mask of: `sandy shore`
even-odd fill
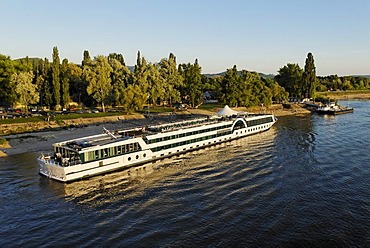
[[[53,130],[19,134],[1,136],[1,138],[5,138],[10,146],[0,147],[0,156],[9,156],[24,153],[33,153],[50,152],[52,147],[50,146],[54,143],[66,140],[74,139],[79,137],[93,135],[103,133],[103,127],[104,127],[110,130],[130,128],[147,125],[153,125],[182,120],[192,117],[198,117],[206,115],[214,115],[215,112],[211,111],[194,109],[190,109],[174,115],[167,114],[154,116],[150,118],[127,119],[123,118],[117,120],[117,116],[114,122],[84,124],[79,127],[67,128],[62,129],[58,128]],[[234,110],[258,113],[272,113],[276,116],[295,115],[303,115],[311,113],[309,110],[296,106],[290,109],[284,109],[280,104],[267,109],[261,108],[245,109],[247,108],[237,108]]]

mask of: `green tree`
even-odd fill
[[[222,91],[221,95],[221,99],[224,103],[229,105],[232,107],[238,107],[239,100],[240,96],[240,90],[239,77],[236,65],[234,65],[232,69],[227,69],[226,73],[221,82]]]
[[[39,95],[37,91],[37,87],[36,85],[32,83],[33,77],[33,73],[31,72],[21,72],[13,74],[12,79],[12,80],[16,85],[15,91],[18,97],[19,102],[24,105],[26,113],[28,112],[28,108],[29,104],[34,104],[38,102],[39,100]]]
[[[46,57],[44,60],[44,64],[42,73],[43,79],[43,86],[41,90],[41,98],[42,96],[44,100],[44,104],[50,108],[50,107],[53,102],[53,95],[52,91],[53,91],[52,83],[51,68],[49,60]]]
[[[287,65],[282,68],[279,69],[278,73],[279,74],[275,76],[275,80],[292,96],[301,96],[302,94],[302,77],[303,71],[299,66],[298,64],[292,64],[288,63]]]
[[[79,87],[81,91],[78,93],[79,103],[80,104],[81,103],[80,100],[86,105],[92,105],[94,98],[90,95],[87,92],[87,88],[89,83],[87,79],[86,80],[87,71],[90,71],[92,67],[93,62],[88,51],[86,50],[85,49],[83,53],[82,68],[83,72],[82,77],[82,81],[80,87]]]
[[[187,64],[182,64],[180,68],[182,68],[183,75],[184,81],[185,94],[188,96],[192,107],[196,107],[195,106],[200,104],[203,102],[202,81],[201,72],[201,68],[198,63],[198,60],[196,59],[194,64],[193,65],[189,63]]]
[[[273,82],[270,87],[272,95],[272,100],[278,103],[283,102],[288,100],[288,97],[289,93],[285,91],[285,89],[276,82]]]
[[[165,100],[167,100],[168,101],[170,106],[172,107],[172,103],[181,101],[181,96],[179,90],[183,85],[183,79],[181,75],[178,71],[176,63],[176,57],[171,52],[168,59],[162,59],[159,64],[160,64],[160,74],[163,79],[164,83],[165,95]]]
[[[28,56],[25,57],[27,58],[25,58],[14,60],[14,66],[17,72],[28,72],[32,71],[33,67],[33,66]]]
[[[122,54],[112,53],[111,52],[108,56],[108,60],[111,61],[109,60],[115,59],[119,61],[121,65],[125,66],[124,58]]]
[[[305,63],[304,71],[302,77],[302,96],[310,98],[314,97],[315,92],[316,88],[316,70],[312,53],[308,53]]]
[[[252,72],[244,70],[241,73],[239,81],[241,85],[240,90],[240,96],[239,105],[248,107],[251,106],[258,106],[263,104],[265,106],[270,106],[272,102],[272,95],[271,90],[261,78],[257,72]]]
[[[110,94],[112,89],[111,80],[111,75],[112,69],[109,64],[108,59],[104,56],[100,55],[95,57],[93,61],[88,65],[84,65],[83,72],[88,83],[87,89],[87,93],[93,97],[102,107],[103,112],[105,112],[105,102]]]
[[[86,99],[88,97],[86,88],[87,88],[86,84],[84,84],[82,77],[82,69],[79,65],[72,63],[68,63],[67,66],[67,75],[69,83],[69,92],[71,99],[79,104],[80,104],[82,99]]]
[[[64,108],[67,108],[69,104],[70,100],[69,85],[69,78],[68,65],[68,61],[65,57],[62,62],[60,75],[61,79],[62,87],[61,86],[62,92],[62,104]]]
[[[146,95],[143,95],[141,90],[139,86],[137,85],[129,85],[124,92],[123,102],[122,105],[125,111],[130,112],[134,110],[138,110],[143,108],[141,107],[146,103],[147,99]]]
[[[134,85],[138,86],[135,90],[136,97],[139,99],[145,99],[144,103],[149,97],[148,88],[149,90],[149,84],[147,79],[148,77],[148,73],[147,62],[145,58],[140,56],[140,51],[138,51],[137,58],[137,63],[136,63],[134,71],[132,80],[133,84]]]
[[[86,49],[85,51],[84,49],[83,56],[82,66],[86,66],[85,65],[90,63],[91,62],[91,58],[89,53]]]
[[[61,90],[60,83],[60,62],[59,53],[57,47],[54,47],[52,56],[53,58],[51,70],[52,78],[53,93],[55,106],[55,109],[58,110],[60,109],[60,88]]]
[[[136,85],[140,86],[141,89],[144,94],[146,93],[148,88],[147,75],[147,62],[145,58],[140,56],[140,51],[138,51],[137,58],[137,62],[135,66],[133,78],[133,84]]]
[[[158,100],[164,99],[165,95],[164,81],[160,74],[159,69],[159,64],[155,64],[149,63],[147,67],[147,78],[148,86],[149,100],[152,104],[156,104]]]
[[[112,103],[117,106],[122,104],[123,102],[124,92],[129,81],[131,76],[131,73],[127,67],[121,62],[123,58],[119,60],[115,58],[119,58],[121,56],[115,56],[113,57],[111,53],[108,59],[109,63],[112,69],[111,76],[112,89],[111,100]]]
[[[14,90],[15,86],[11,79],[12,75],[16,72],[13,62],[9,56],[1,55],[0,53],[0,104],[7,105],[11,105],[16,99],[16,95]]]

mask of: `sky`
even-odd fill
[[[278,70],[289,63],[297,63],[303,69],[307,55],[310,51],[314,57],[317,75],[370,75],[370,0],[309,0],[188,0],[184,1],[174,0],[65,0],[61,1],[47,0],[0,0],[0,54],[9,56],[13,59],[27,56],[52,59],[52,48],[57,45],[61,59],[66,58],[71,62],[81,64],[84,50],[88,50],[91,57],[113,53],[122,53],[127,65],[135,65],[138,50],[147,61],[155,63],[173,53],[177,59],[177,63],[193,63],[197,58],[202,69],[202,73],[219,73],[236,65],[239,71],[243,69],[270,74],[277,74]]]

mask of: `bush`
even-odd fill
[[[0,141],[0,146],[8,144],[7,140],[5,138],[1,138]]]

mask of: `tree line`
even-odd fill
[[[201,75],[202,69],[197,59],[192,63],[177,64],[175,55],[170,53],[168,58],[163,58],[157,63],[148,62],[138,51],[135,68],[131,69],[126,65],[122,54],[112,53],[107,56],[99,55],[92,58],[86,49],[83,53],[83,59],[81,65],[71,63],[65,58],[60,60],[58,48],[54,47],[52,53],[52,61],[45,59],[32,59],[26,58],[13,61],[9,56],[0,55],[0,86],[2,90],[0,94],[0,105],[15,106],[18,102],[27,108],[30,105],[40,105],[52,109],[58,110],[68,107],[71,101],[88,106],[101,106],[104,112],[106,106],[119,106],[128,112],[142,109],[144,105],[148,104],[173,106],[174,103],[186,103],[193,107],[199,106],[204,100],[203,95],[205,91],[212,92],[214,97],[231,106],[250,106],[262,104],[269,105],[275,100],[280,101],[286,100],[287,94],[284,89],[271,79],[261,78],[257,73],[245,71],[238,72],[236,66],[227,70],[226,75],[212,78]]]
[[[283,67],[279,69],[278,73],[275,77],[275,80],[288,92],[290,96],[304,98],[304,97],[313,98],[315,97],[315,92],[331,91],[341,90],[339,91],[354,90],[364,90],[370,88],[370,78],[355,76],[344,76],[340,77],[336,75],[322,76],[316,76],[316,70],[312,53],[308,53],[304,69],[300,68],[298,64],[289,63]]]
[[[78,105],[89,106],[101,106],[104,112],[106,106],[119,106],[128,112],[142,109],[146,104],[171,106],[175,103],[186,103],[193,107],[199,106],[204,100],[204,91],[212,92],[213,98],[232,107],[245,106],[245,107],[263,105],[268,106],[275,102],[282,102],[287,100],[289,96],[312,97],[316,90],[332,89],[360,89],[369,87],[368,79],[348,77],[343,78],[334,76],[324,77],[317,77],[312,53],[307,54],[305,68],[301,69],[297,64],[289,64],[279,69],[278,74],[273,79],[261,77],[258,73],[244,70],[238,71],[236,66],[226,70],[224,75],[213,77],[207,77],[201,73],[202,69],[197,59],[192,63],[177,64],[176,56],[170,53],[168,58],[163,58],[157,63],[148,62],[138,51],[135,67],[131,68],[126,65],[122,54],[111,53],[107,56],[99,55],[92,58],[86,49],[83,53],[83,59],[80,65],[69,62],[67,58],[60,60],[58,48],[54,47],[52,53],[52,61],[46,59],[31,59],[27,57],[23,59],[13,60],[8,56],[0,55],[0,106],[15,106],[18,102],[27,108],[30,105],[38,105],[57,110],[68,108],[71,102],[78,102]]]

